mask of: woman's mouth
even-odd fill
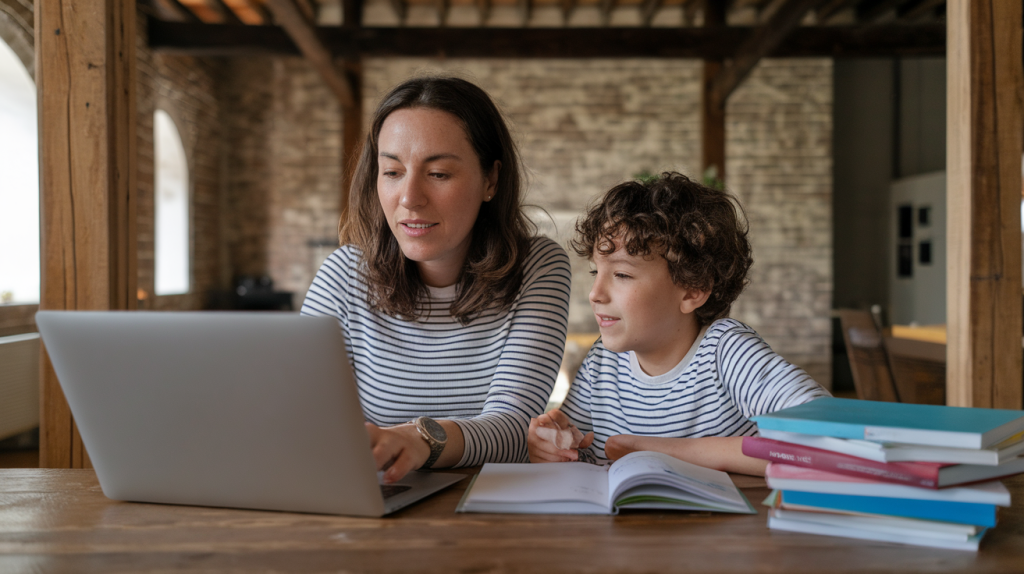
[[[417,237],[422,236],[430,232],[432,228],[439,224],[436,223],[415,221],[399,222],[400,227],[404,230],[405,234],[412,237]]]

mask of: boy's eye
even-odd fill
[[[624,273],[615,273],[614,276],[615,278],[624,279],[628,279],[632,277]]]
[[[597,273],[597,270],[590,270],[589,273],[591,276],[596,277]]]
[[[446,173],[431,172],[429,176],[436,179],[446,179],[450,176]]]

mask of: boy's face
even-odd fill
[[[695,335],[699,327],[693,312],[706,300],[707,294],[675,285],[671,278],[667,262],[660,254],[646,257],[629,255],[617,237],[614,252],[605,256],[596,249],[592,258],[594,282],[589,298],[599,326],[604,346],[614,352],[634,351],[643,362],[645,356],[657,361],[670,360],[679,351],[679,342]],[[679,359],[688,351],[688,344]]]

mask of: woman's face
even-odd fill
[[[468,252],[474,225],[482,203],[491,199],[495,192],[500,163],[496,161],[489,174],[483,172],[478,157],[458,119],[446,112],[428,108],[399,109],[390,114],[382,125],[378,140],[378,160],[377,189],[380,202],[391,229],[405,256],[417,263],[422,278],[428,286],[443,287],[455,284]]]

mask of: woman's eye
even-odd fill
[[[614,277],[620,279],[629,279],[632,277],[628,275],[623,273],[616,273],[615,272]]]
[[[440,173],[434,172],[429,174],[431,178],[440,179],[446,179],[450,176],[446,173]]]
[[[399,173],[395,170],[387,169],[382,171],[382,175],[385,177],[396,177]]]
[[[598,270],[590,270],[589,273],[591,276],[596,277],[598,272],[596,271]]]

